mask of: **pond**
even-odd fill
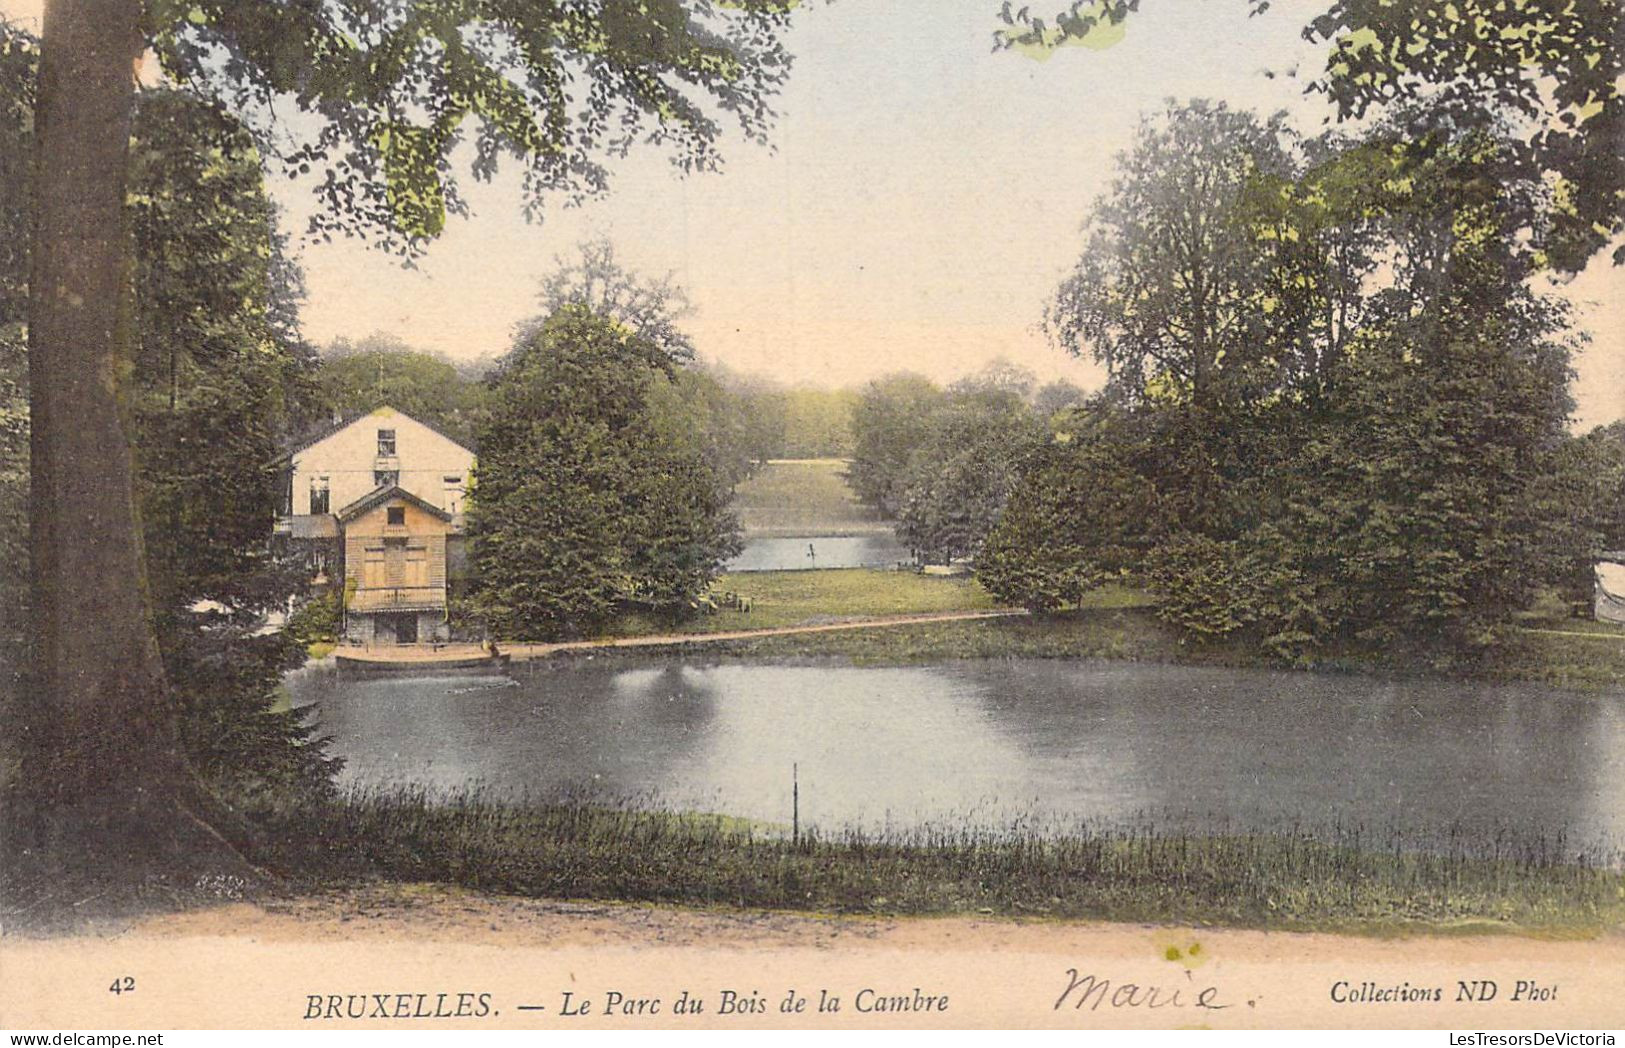
[[[853,536],[826,537],[761,537],[747,540],[741,554],[726,564],[725,571],[742,572],[858,568],[890,568],[901,562],[911,562],[910,552],[889,533]]]
[[[313,703],[352,784],[416,784],[449,791],[470,785],[546,799],[586,790],[597,796],[789,823],[793,765],[797,766],[802,823],[824,827],[1002,826],[1019,819],[1050,833],[1087,822],[1230,831],[1360,823],[1379,831],[1438,834],[1454,829],[1480,842],[1504,832],[1618,847],[1625,839],[1625,695],[1568,693],[1532,686],[1495,686],[1102,662],[1033,660],[893,668],[667,663],[638,668],[589,662],[504,676],[347,677],[329,669],[302,669],[288,680],[295,703]]]

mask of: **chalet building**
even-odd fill
[[[433,427],[393,408],[381,407],[363,416],[339,423],[291,448],[282,458],[282,510],[276,529],[281,539],[305,554],[316,586],[343,588],[345,640],[363,644],[404,644],[448,639],[447,597],[463,579],[462,514],[475,453]]]

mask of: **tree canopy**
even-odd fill
[[[128,285],[132,256],[126,225],[135,91],[132,69],[152,50],[167,81],[239,118],[255,134],[262,157],[312,184],[320,205],[310,223],[317,234],[354,233],[410,257],[463,208],[455,168],[465,164],[475,179],[491,178],[504,155],[521,163],[530,208],[602,190],[611,162],[634,148],[664,149],[684,171],[713,169],[726,125],[759,142],[773,123],[772,99],[790,65],[778,37],[798,0],[568,0],[540,5],[488,0],[251,4],[228,0],[55,0],[47,6],[33,98],[35,171],[52,192],[34,198],[28,303],[30,445],[31,685],[9,711],[24,773],[8,781],[7,847],[45,856],[62,844],[123,858],[117,880],[222,872],[252,876],[241,860],[252,831],[203,787],[182,743],[177,707],[154,631],[120,369],[134,348]],[[300,122],[277,119],[288,110],[306,114]]]
[[[1617,145],[1625,136],[1621,19],[1619,0],[1580,0],[1559,4],[1525,0],[1334,0],[1305,24],[1304,37],[1328,45],[1325,68],[1307,89],[1326,95],[1340,118],[1349,119],[1422,100],[1432,112],[1463,127],[1482,126],[1493,117],[1514,121],[1517,177],[1548,189],[1541,223],[1530,232],[1539,263],[1561,271],[1576,271],[1625,230],[1625,155]],[[1048,19],[1004,3],[994,41],[1001,47],[1041,51],[1122,32],[1124,22],[1141,7],[1141,0],[1081,0]],[[1271,8],[1270,0],[1244,0],[1257,15]],[[1613,261],[1625,262],[1625,247],[1618,247]]]
[[[746,139],[764,142],[776,116],[771,101],[789,72],[790,60],[779,39],[798,0],[567,0],[543,5],[496,0],[424,3],[413,0],[347,0],[318,4],[245,4],[229,0],[161,0],[146,4],[141,30],[167,77],[228,104],[268,133],[278,105],[290,104],[320,119],[312,135],[284,125],[274,139],[273,156],[296,176],[310,175],[322,206],[311,218],[315,232],[364,234],[407,254],[441,232],[448,215],[465,211],[453,162],[466,141],[473,178],[489,179],[504,156],[522,163],[530,209],[552,197],[575,199],[604,190],[612,161],[636,147],[662,147],[683,171],[713,170],[720,161],[719,140],[730,122]]]
[[[483,412],[484,388],[480,380],[441,354],[413,348],[395,335],[375,334],[355,340],[340,337],[324,347],[314,378],[323,415],[347,418],[386,404],[437,427],[471,447]]]
[[[524,336],[491,379],[490,415],[478,433],[480,451],[468,513],[468,532],[477,576],[474,607],[487,624],[504,637],[545,638],[579,635],[601,626],[616,613],[637,608],[665,616],[682,615],[739,548],[737,525],[726,509],[729,491],[698,448],[665,440],[650,405],[651,384],[670,380],[677,365],[663,348],[581,305],[568,305]]]

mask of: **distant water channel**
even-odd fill
[[[327,669],[302,669],[288,680],[295,703],[315,703],[350,783],[457,789],[471,785],[544,799],[575,793],[788,823],[791,809],[791,767],[798,764],[803,824],[911,828],[937,823],[997,827],[1016,819],[1055,831],[1088,822],[1232,831],[1362,823],[1376,831],[1442,834],[1453,826],[1480,843],[1508,831],[1525,838],[1565,830],[1571,842],[1625,845],[1625,694],[1578,695],[1535,687],[1402,682],[1281,672],[1038,660],[899,668],[666,664],[647,668],[586,664],[503,676],[348,677]]]
[[[910,552],[890,534],[882,534],[836,537],[801,537],[755,538],[747,540],[741,554],[726,564],[725,570],[731,572],[806,570],[844,568],[890,568],[901,562],[910,561]]]

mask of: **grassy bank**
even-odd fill
[[[699,634],[837,622],[843,620],[896,615],[989,610],[1000,606],[978,583],[968,577],[943,577],[904,572],[858,569],[757,572],[723,575],[711,589],[716,599],[730,593],[750,600],[750,612],[722,606],[715,614],[700,614],[682,623],[675,632]],[[633,616],[617,622],[611,636],[637,636],[673,632],[672,626]]]
[[[732,507],[749,537],[825,537],[891,533],[893,527],[873,509],[861,503],[845,481],[846,461],[831,459],[779,460],[766,463],[756,474],[737,487]]]
[[[329,885],[357,878],[454,884],[483,891],[549,898],[602,899],[850,914],[925,915],[976,914],[1379,933],[1406,930],[1501,930],[1580,935],[1620,927],[1625,917],[1625,874],[1575,862],[1547,842],[1506,843],[1478,852],[1443,842],[1436,853],[1413,850],[1414,842],[1346,828],[1325,834],[1203,836],[1155,831],[1080,831],[1056,838],[1019,830],[999,835],[947,829],[877,836],[851,832],[792,841],[784,834],[719,817],[574,805],[510,806],[468,797],[437,803],[419,794],[355,797],[287,827],[278,859]]]
[[[1203,641],[1184,636],[1157,618],[1152,599],[1139,590],[1108,586],[1092,594],[1081,609],[1056,614],[1005,619],[914,624],[904,626],[720,641],[705,645],[706,657],[783,661],[832,658],[868,665],[900,665],[968,659],[1037,658],[1090,658],[1255,668],[1287,668],[1289,664],[1242,641]],[[994,608],[997,604],[974,580],[855,570],[846,571],[765,573],[731,576],[726,582],[758,601],[751,614],[730,611],[685,623],[682,632],[704,633],[829,622],[864,616]],[[1324,653],[1295,666],[1305,670],[1543,683],[1566,688],[1601,689],[1625,687],[1625,630],[1601,623],[1573,619],[1554,622],[1525,621],[1490,652],[1447,666],[1378,653],[1350,651]],[[627,635],[662,632],[651,623],[635,622],[626,625]],[[641,649],[618,657],[645,658],[661,649]]]

